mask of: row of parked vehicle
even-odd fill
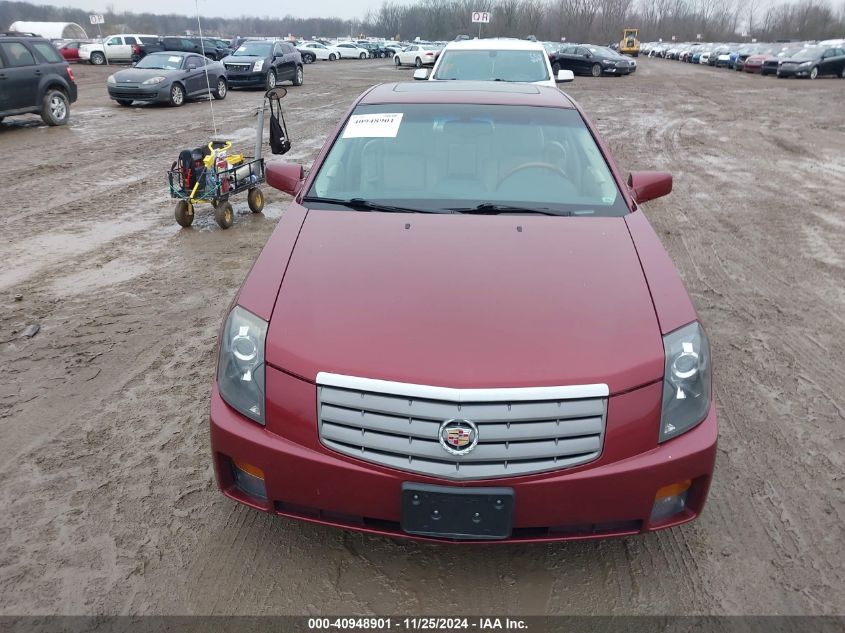
[[[643,44],[642,53],[649,56],[708,66],[726,68],[764,75],[774,75],[778,77],[796,77],[814,79],[825,75],[845,78],[845,38],[816,42],[743,43],[701,43],[697,42],[674,44],[655,42]]]

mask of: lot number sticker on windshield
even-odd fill
[[[181,62],[182,58],[179,56],[171,56],[168,58],[168,62],[175,63]]]
[[[342,135],[343,138],[393,138],[397,136],[403,113],[377,113],[379,114],[352,115],[347,124]]]

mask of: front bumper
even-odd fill
[[[266,80],[266,75],[263,71],[259,72],[236,72],[227,70],[227,80],[229,87],[264,87]]]
[[[169,102],[170,98],[170,83],[165,82],[162,84],[150,86],[136,85],[129,86],[109,85],[108,88],[109,97],[114,100],[126,100],[152,102]]]
[[[711,481],[715,459],[717,428],[715,405],[700,426],[662,445],[656,445],[659,424],[661,388],[660,382],[609,399],[606,434],[602,455],[592,463],[564,470],[510,478],[456,482],[391,469],[338,454],[323,446],[317,437],[316,386],[267,367],[267,392],[286,404],[267,403],[268,426],[262,427],[236,412],[221,399],[215,383],[212,394],[210,415],[211,445],[218,486],[226,496],[257,509],[284,516],[371,533],[447,542],[451,539],[411,536],[400,528],[402,482],[461,487],[507,486],[515,492],[512,537],[498,542],[570,540],[636,534],[678,525],[695,519],[702,511]],[[649,521],[657,489],[683,480],[693,480],[685,510],[656,524]],[[249,496],[235,485],[231,459],[258,467],[264,472],[267,500]]]
[[[808,77],[812,68],[810,67],[806,68],[796,67],[790,68],[786,68],[780,67],[776,73],[778,77]]]

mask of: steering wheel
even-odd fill
[[[567,174],[561,166],[546,162],[536,161],[532,161],[521,164],[515,167],[502,177],[499,183],[499,185],[516,173],[526,169],[539,168],[555,172],[567,180],[570,180]]]

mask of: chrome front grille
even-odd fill
[[[602,449],[606,418],[608,387],[604,385],[503,389],[452,389],[320,373],[317,378],[319,438],[326,447],[343,454],[396,469],[449,479],[464,480],[508,477],[567,468],[597,459]],[[440,424],[449,419],[471,420],[478,428],[478,442],[474,450],[464,455],[452,455],[439,443]]]

